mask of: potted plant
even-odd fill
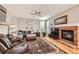
[[[46,32],[42,32],[43,37],[45,37],[46,36]]]

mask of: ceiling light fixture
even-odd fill
[[[35,11],[29,14],[33,15],[35,17],[42,17],[41,13],[43,12],[40,11]]]

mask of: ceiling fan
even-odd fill
[[[29,14],[33,15],[35,17],[42,17],[41,13],[42,15],[42,12],[40,11],[35,11]]]

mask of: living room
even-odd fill
[[[79,19],[78,21],[79,14],[78,9],[79,11],[79,5],[77,4],[43,4],[45,5],[41,4],[1,4],[0,7],[0,19],[1,17],[0,22],[0,53],[3,54],[67,54],[65,53],[70,54],[78,54],[79,52],[79,47],[78,49],[79,45],[78,43],[79,37],[78,38],[79,33]]]

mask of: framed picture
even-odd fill
[[[67,15],[54,19],[54,24],[56,25],[63,24],[67,24]]]

